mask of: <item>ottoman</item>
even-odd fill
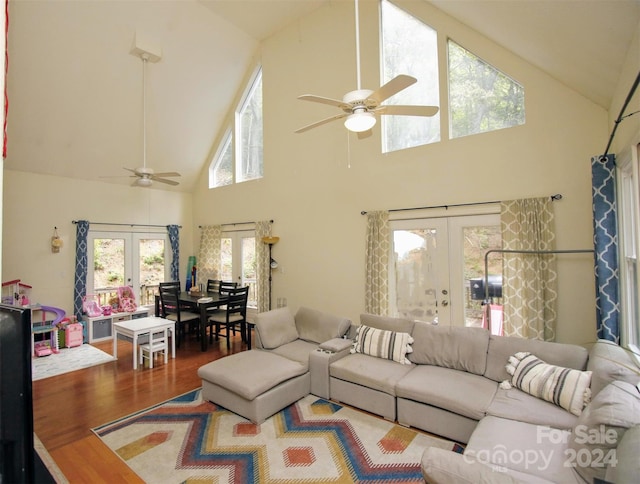
[[[259,424],[272,415],[309,394],[310,388],[310,375],[307,367],[298,362],[264,350],[253,349],[224,357],[202,366],[198,370],[198,375],[202,380],[202,392],[203,398]]]

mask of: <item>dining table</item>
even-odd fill
[[[208,347],[208,341],[206,335],[206,331],[208,319],[208,313],[209,309],[218,308],[226,304],[229,299],[229,295],[224,293],[222,294],[216,291],[212,292],[202,292],[195,294],[188,291],[181,291],[179,294],[179,303],[187,310],[200,313],[200,335],[201,351],[206,351]],[[160,316],[160,303],[159,296],[155,296],[155,312],[156,316]]]

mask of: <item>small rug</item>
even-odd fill
[[[32,362],[32,380],[34,381],[81,369],[86,368],[108,362],[114,360],[113,356],[103,351],[88,344],[83,344],[77,347],[60,349],[58,353],[54,353],[50,355],[41,357],[33,357]]]
[[[202,401],[200,388],[159,405],[94,429],[94,433],[134,471],[147,483],[211,482],[216,483],[345,483],[362,482],[391,483],[424,483],[419,463],[424,449],[431,446],[452,450],[458,449],[455,443],[412,430],[374,416],[309,395],[258,425],[209,402]]]

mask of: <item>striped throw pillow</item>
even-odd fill
[[[357,329],[356,337],[351,349],[351,353],[359,353],[381,358],[392,360],[402,364],[412,364],[405,356],[412,351],[413,338],[409,333],[389,331],[374,328],[364,325],[360,325]]]
[[[578,416],[582,413],[583,408],[591,401],[590,381],[592,372],[566,368],[548,364],[528,352],[519,352],[509,358],[509,362],[506,366],[507,372],[512,376],[510,382],[507,380],[501,384],[501,388],[509,388],[513,386],[533,396],[555,404]]]

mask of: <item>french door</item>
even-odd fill
[[[133,288],[138,304],[152,304],[159,283],[168,280],[172,255],[167,233],[143,233],[96,231],[90,231],[88,235],[88,262],[87,293],[103,294],[105,299],[100,301],[109,305],[109,300],[119,286],[127,285]]]
[[[392,253],[390,259],[389,281],[390,295],[390,311],[392,315],[442,325],[482,326],[482,290],[478,290],[478,285],[484,286],[484,256],[488,249],[501,249],[499,215],[491,214],[390,221]],[[489,273],[496,286],[501,280],[501,258],[490,255]]]
[[[248,307],[257,307],[256,278],[256,252],[255,231],[251,230],[237,231],[224,232],[221,236],[221,279],[227,281],[236,281],[239,286],[249,286]]]

